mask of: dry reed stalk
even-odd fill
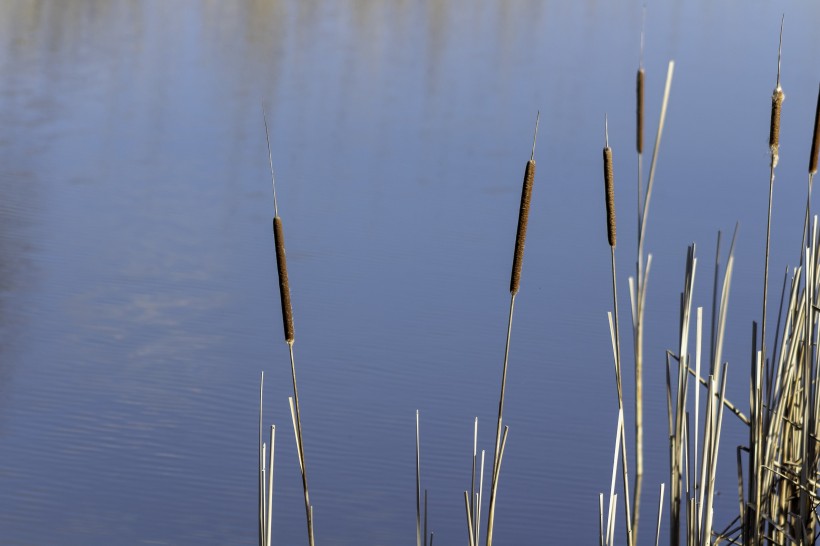
[[[427,546],[428,526],[428,491],[429,490],[425,489],[424,494],[424,546]]]
[[[476,545],[472,515],[471,506],[471,501],[470,494],[465,490],[464,495],[466,515],[468,525],[468,532],[469,544],[472,546]]]
[[[259,546],[265,546],[265,529],[264,525],[265,519],[264,474],[263,435],[263,397],[264,371],[260,376],[259,399],[258,450],[258,506],[259,512],[258,516],[259,520],[258,525],[258,536]]]
[[[419,410],[416,410],[416,510],[416,520],[417,542],[417,546],[421,546],[422,541],[421,520],[421,490],[420,467],[420,445],[419,422]]]
[[[275,437],[275,425],[270,426],[270,449],[268,450],[262,436],[263,424],[263,406],[264,372],[260,375],[259,398],[259,465],[258,469],[259,487],[258,495],[259,521],[259,546],[270,546],[272,542],[271,534],[272,512],[273,479]],[[266,469],[267,460],[267,484],[265,483]]]
[[[681,295],[679,352],[674,357],[679,363],[676,385],[673,389],[669,369],[669,357],[673,355],[667,351],[667,402],[670,445],[669,449],[670,471],[670,546],[678,546],[680,538],[681,508],[684,485],[687,481],[684,472],[686,462],[684,458],[686,454],[685,443],[687,421],[686,403],[688,392],[688,369],[689,365],[688,344],[692,299],[697,261],[695,254],[695,244],[688,248],[686,261],[684,289]]]
[[[480,531],[481,509],[483,498],[483,486],[485,462],[485,450],[482,450],[481,457],[481,461],[479,485],[478,493],[477,494],[475,530],[475,537],[476,545],[478,545],[480,541]]]
[[[278,278],[284,335],[289,351],[293,392],[291,409],[301,472],[306,516],[306,521],[309,546],[314,546],[313,508],[310,502],[303,442],[303,436],[293,346],[295,341],[291,300],[290,296],[282,221],[278,214],[278,206],[272,162],[272,156],[266,114],[263,107],[263,116],[269,159],[269,164],[272,182],[274,205],[273,229]]]
[[[488,509],[488,524],[486,544],[487,546],[491,546],[494,527],[494,509],[495,505],[492,501],[496,498],[498,484],[497,475],[500,474],[500,469],[507,438],[509,428],[508,426],[504,426],[497,459],[494,463],[494,473],[496,478],[491,484],[490,501],[490,505]]]
[[[528,219],[535,172],[535,165],[534,154],[540,117],[540,110],[536,119],[531,155],[525,169],[520,205],[510,285],[510,305],[501,383],[498,412],[494,459],[491,476],[491,487],[489,500],[486,545],[492,546],[497,486],[499,477],[502,447],[502,431],[503,411],[513,315],[515,299],[520,287],[520,281]],[[503,434],[506,439],[506,427]]]
[[[665,488],[665,484],[661,483],[660,487],[660,491],[658,507],[658,516],[656,525],[655,540],[655,546],[659,546],[660,531],[662,519],[663,508],[663,504]]]
[[[690,368],[689,342],[692,300],[697,263],[694,244],[687,251],[684,287],[681,298],[679,342],[677,355],[667,350],[667,400],[670,447],[670,545],[679,545],[681,523],[685,521],[686,545],[712,545],[713,532],[712,527],[715,482],[722,424],[723,408],[731,406],[725,396],[727,364],[709,375],[708,382],[701,379],[703,332],[703,308],[697,307],[695,338],[695,369]],[[714,329],[713,344],[722,344],[729,289],[731,283],[734,242],[734,236],[723,288],[719,313],[721,325]],[[702,434],[700,427],[700,396],[698,381],[708,386]],[[696,378],[694,401],[694,424],[691,423],[688,398],[690,374]],[[676,384],[673,386],[669,362],[674,358],[679,364]],[[724,534],[719,534],[721,540],[726,538]]]
[[[268,463],[268,491],[266,509],[266,546],[271,546],[272,542],[272,503],[274,479],[273,475],[274,465],[275,441],[275,425],[270,425],[270,445]]]
[[[608,514],[606,527],[607,533],[605,540],[605,544],[611,544],[614,540],[612,533],[614,526],[614,521],[615,501],[616,495],[615,491],[618,463],[619,454],[621,446],[624,427],[623,426],[623,410],[619,408],[616,430],[615,448],[613,454],[613,462],[612,467]]]
[[[644,192],[642,180],[643,174],[644,90],[645,73],[642,65],[644,34],[642,29],[641,36],[641,57],[636,82],[636,120],[637,124],[636,137],[638,164],[638,187],[637,196],[638,218],[638,244],[635,279],[629,278],[634,347],[635,405],[635,459],[636,465],[635,486],[633,504],[634,510],[632,519],[634,533],[638,530],[643,471],[643,346],[644,331],[643,321],[648,280],[652,257],[648,255],[645,265],[643,252],[646,230],[646,223],[654,180],[659,149],[664,126],[674,69],[674,62],[670,61],[668,68],[659,120],[645,196],[641,199]]]
[[[464,491],[465,497],[468,501],[467,510],[467,516],[468,534],[471,538],[471,545],[476,546],[479,542],[480,530],[481,504],[483,484],[484,462],[485,451],[482,449],[481,456],[480,471],[478,490],[476,490],[476,473],[478,469],[477,447],[478,429],[478,418],[476,417],[474,421],[474,435],[472,459],[471,482],[471,487],[470,491]]]
[[[469,495],[470,505],[470,512],[472,524],[470,527],[470,532],[471,536],[475,537],[477,529],[476,527],[477,523],[475,516],[477,504],[475,500],[476,494],[475,486],[476,476],[477,452],[478,422],[478,417],[475,417],[474,424],[474,436],[472,461],[471,480],[471,487]],[[474,539],[473,540],[473,544],[475,544]]]

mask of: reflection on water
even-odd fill
[[[633,97],[641,6],[591,2],[377,2],[367,1],[135,2],[11,0],[0,5],[0,509],[3,543],[112,544],[254,543],[255,538],[256,380],[265,369],[270,420],[288,430],[289,362],[280,332],[270,220],[272,207],[260,102],[268,108],[278,189],[288,245],[305,439],[318,537],[322,544],[391,544],[414,536],[413,411],[421,409],[423,478],[430,491],[430,524],[442,544],[464,540],[461,494],[468,487],[473,417],[481,419],[480,448],[490,449],[506,321],[508,279],[523,164],[528,157],[533,114],[541,109],[537,173],[521,292],[517,302],[505,415],[511,431],[504,462],[495,538],[516,545],[538,539],[594,541],[597,493],[606,488],[616,409],[606,326],[608,263],[600,179],[603,115],[608,112],[618,182],[620,277],[626,280],[635,251],[630,216],[634,201]],[[647,25],[648,116],[654,124],[667,59],[678,63],[647,244],[654,257],[648,305],[647,415],[646,496],[664,479],[666,459],[662,354],[674,338],[685,247],[694,239],[710,257],[715,232],[742,223],[726,353],[738,375],[730,397],[742,401],[750,316],[757,318],[765,205],[766,130],[780,8],[749,10],[738,1],[714,6],[706,1],[649,7]],[[794,4],[784,43],[784,119],[775,213],[773,269],[795,262],[793,235],[799,233],[804,164],[820,66],[820,45],[813,27],[820,7]],[[274,529],[283,544],[304,540],[299,477],[294,447],[287,432],[278,443]],[[695,305],[708,305],[710,286],[701,285]]]

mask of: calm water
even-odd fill
[[[288,406],[289,362],[282,336],[270,222],[273,208],[260,103],[268,110],[281,216],[284,220],[296,324],[296,352],[308,468],[319,544],[413,544],[415,539],[414,414],[421,410],[423,480],[430,493],[430,525],[437,545],[465,543],[462,492],[468,487],[473,417],[480,419],[480,448],[492,447],[509,297],[507,290],[520,187],[537,109],[541,111],[536,180],[522,285],[516,305],[505,416],[510,427],[496,522],[498,544],[594,542],[597,534],[597,494],[607,489],[617,414],[606,313],[611,304],[601,176],[604,113],[615,155],[619,214],[619,273],[625,356],[630,359],[626,280],[635,257],[634,82],[643,2],[345,1],[168,2],[7,0],[0,5],[0,543],[5,545],[256,544],[256,408],[259,371],[266,370],[266,420],[278,424],[274,529],[280,545],[304,543],[304,515]],[[778,294],[782,272],[797,261],[810,133],[820,76],[820,4],[810,2],[679,1],[648,5],[646,45],[648,144],[654,135],[667,60],[678,63],[652,205],[647,249],[654,255],[647,314],[647,462],[643,531],[650,531],[658,483],[667,479],[663,351],[674,346],[685,246],[695,240],[702,260],[695,305],[709,306],[715,235],[741,223],[727,337],[731,397],[745,407],[750,323],[759,319],[767,187],[769,98],[774,85],[778,26],[785,10],[783,135],[775,198],[771,293]],[[727,419],[724,458],[724,522],[734,516],[734,447],[743,437],[736,421]]]

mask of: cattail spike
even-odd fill
[[[615,213],[614,190],[614,179],[612,157],[612,151],[608,144],[608,137],[606,145],[603,151],[604,174],[607,222],[607,232],[609,245],[614,248],[616,244],[616,224]]]
[[[277,266],[284,331],[285,339],[288,344],[294,343],[294,326],[288,278],[282,222],[279,216],[273,217],[273,228]]]
[[[637,106],[636,104],[637,127],[636,141],[637,153],[642,155],[643,149],[643,136],[644,114],[644,85],[645,73],[642,67],[637,72],[636,90]]]
[[[782,42],[784,15],[782,16],[781,23],[778,53],[777,84],[772,96],[772,105],[770,127],[770,134],[769,145],[772,156],[772,167],[776,166],[779,158],[779,143],[780,123],[782,104],[785,98],[780,82],[781,71]]]
[[[818,99],[815,118],[814,132],[813,136],[810,156],[809,171],[810,175],[816,173],[818,169],[818,152],[820,149],[820,90],[818,93]]]
[[[772,102],[769,145],[775,167],[779,158],[779,144],[780,122],[782,106],[785,96],[780,85],[774,91],[772,97]]]
[[[519,215],[510,285],[510,291],[514,296],[519,290],[521,273],[523,262],[524,250],[532,190],[534,181],[535,167],[535,161],[532,159],[527,162],[525,170],[520,204]]]

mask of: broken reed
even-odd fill
[[[314,546],[313,513],[313,508],[310,502],[304,451],[300,407],[298,393],[293,346],[295,340],[292,309],[288,276],[282,221],[278,214],[278,206],[272,162],[272,155],[265,111],[263,110],[263,116],[269,159],[269,164],[272,182],[274,205],[273,231],[281,309],[282,313],[284,337],[288,347],[290,357],[293,395],[289,400],[303,487],[306,517],[306,521],[309,546]]]
[[[275,439],[275,425],[270,425],[270,448],[263,441],[263,403],[264,371],[260,376],[259,411],[259,485],[258,497],[259,517],[259,546],[272,546],[272,512],[273,478]],[[267,471],[267,484],[265,479]]]
[[[525,169],[520,205],[510,284],[510,305],[504,357],[499,402],[493,465],[491,475],[491,485],[488,514],[486,542],[487,546],[492,546],[494,520],[497,488],[504,445],[506,444],[507,427],[503,427],[502,434],[503,411],[511,334],[515,298],[520,288],[520,281],[528,219],[535,172],[535,165],[534,154],[540,116],[540,110],[536,118],[531,155]]]

